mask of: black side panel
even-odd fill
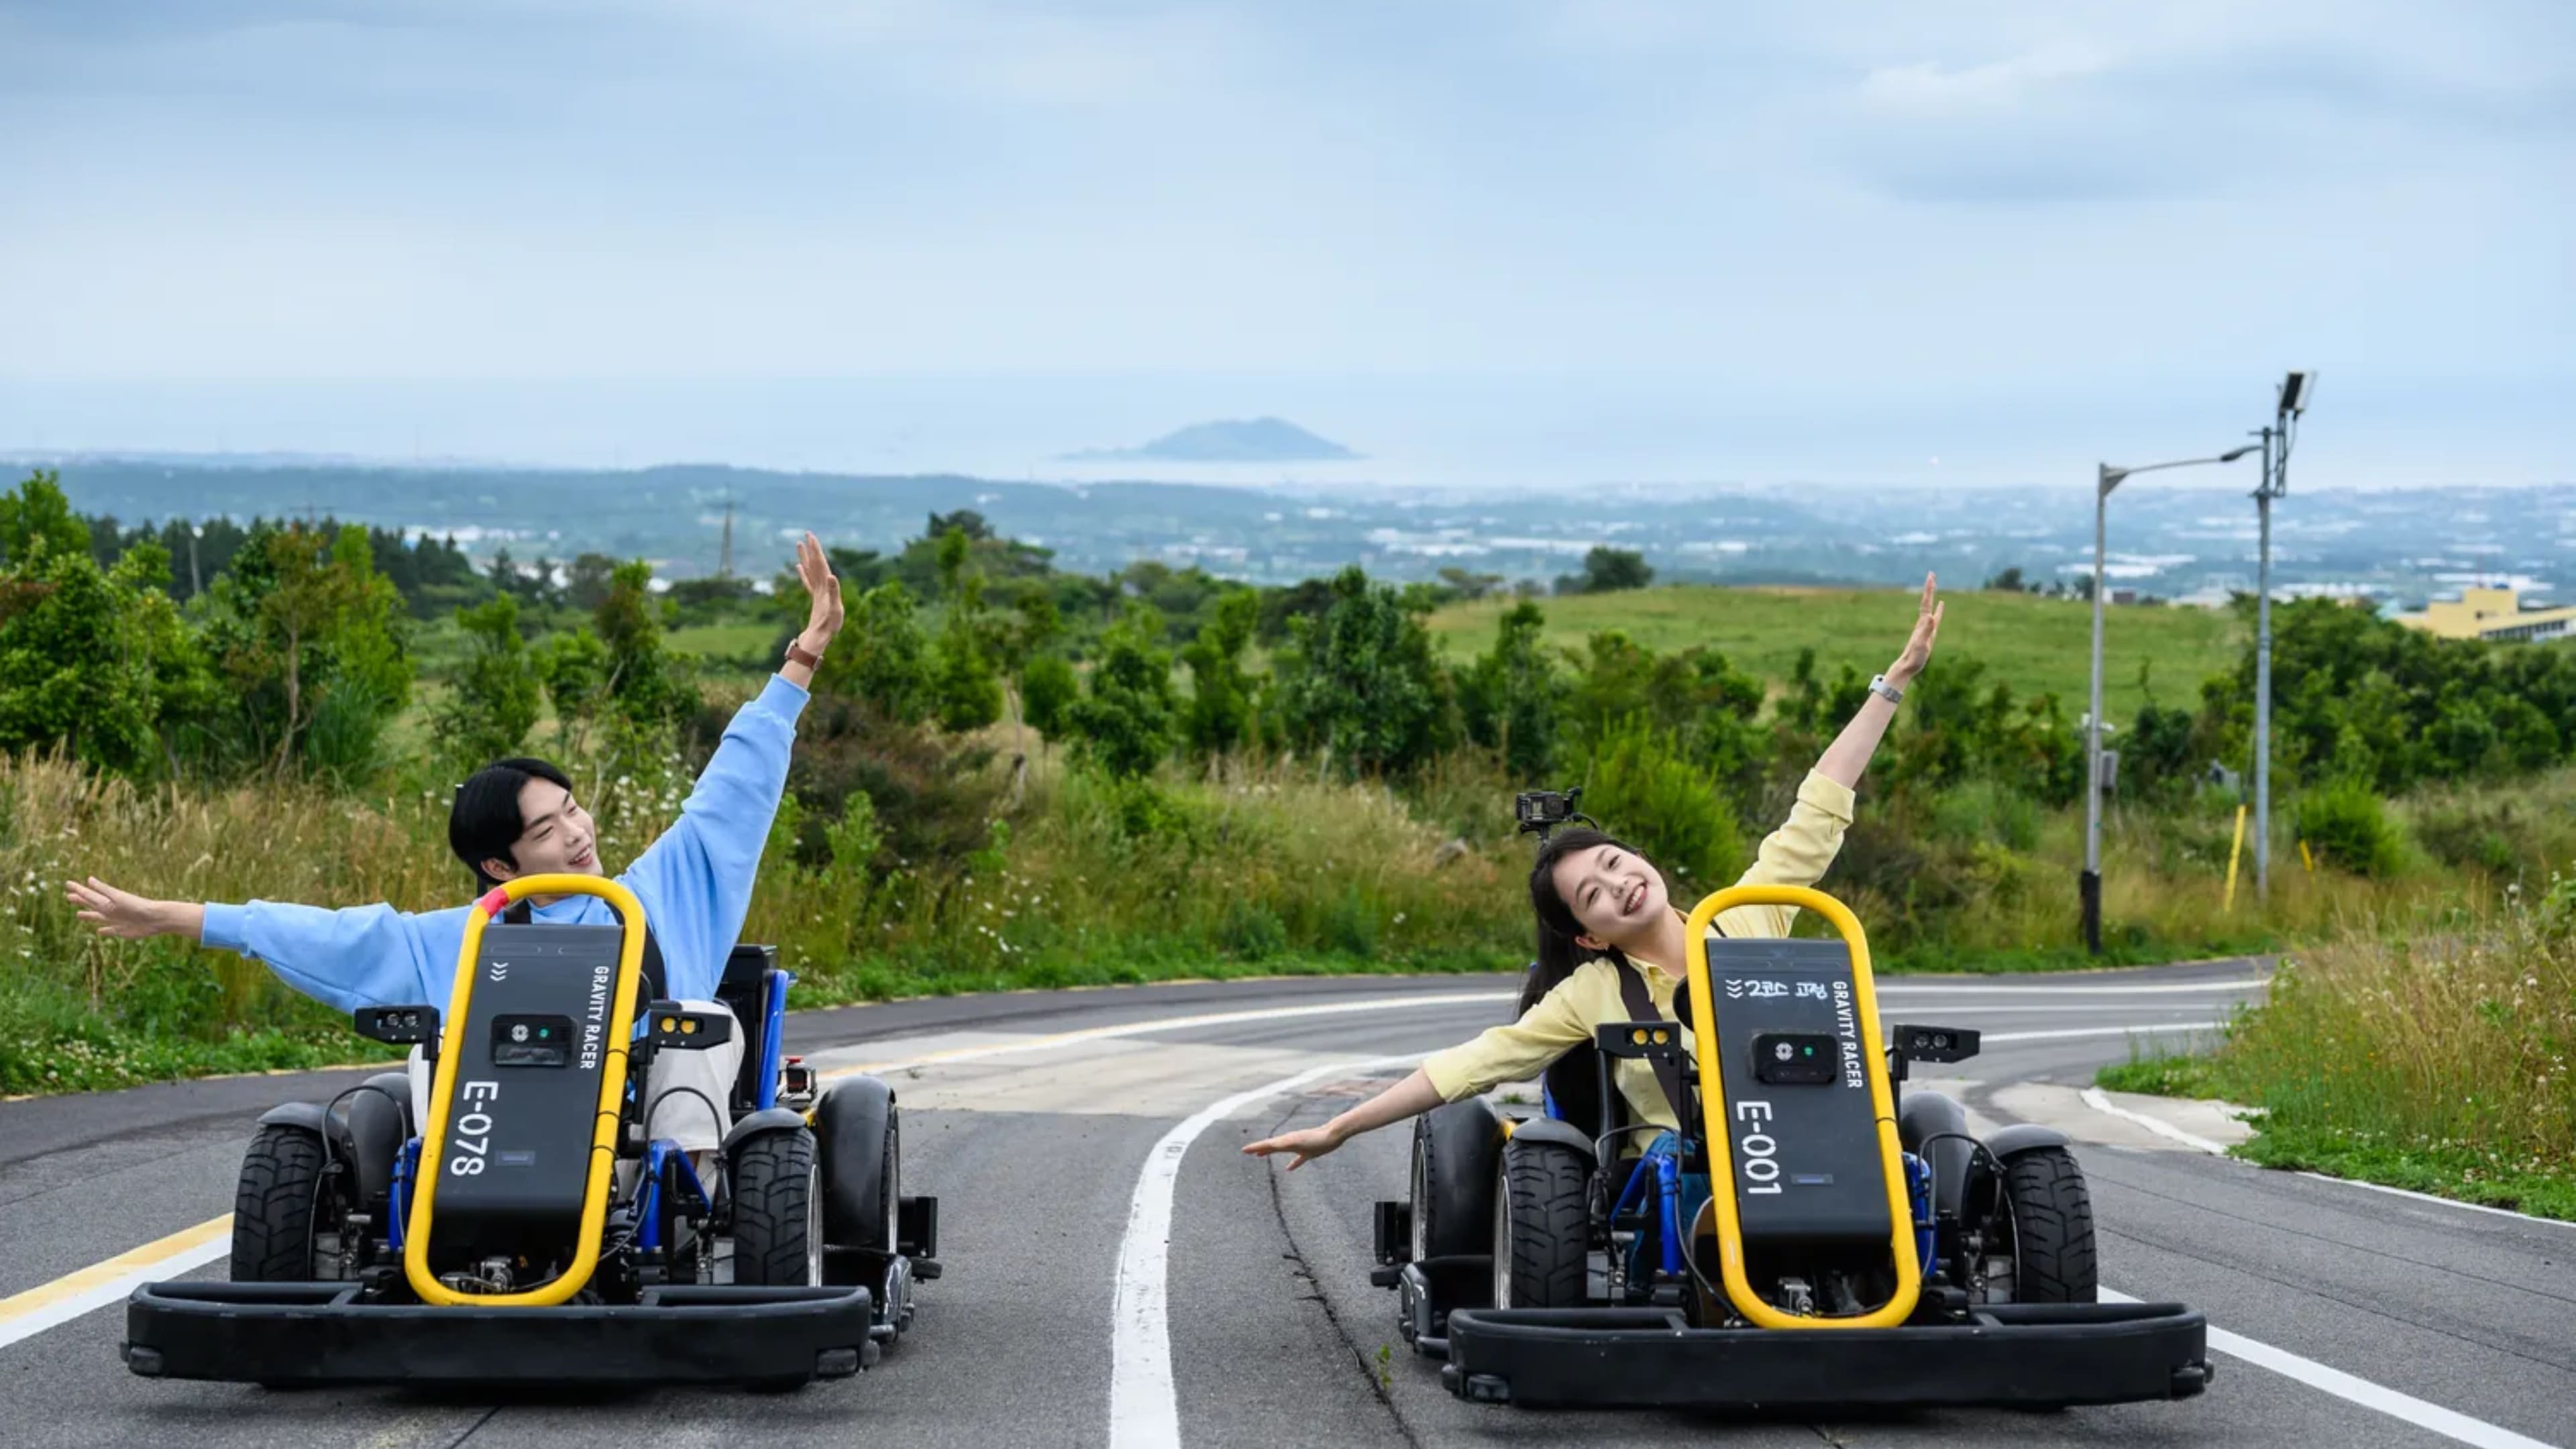
[[[1899,1104],[1899,1134],[1902,1147],[1923,1157],[1933,1170],[1936,1211],[1954,1215],[1961,1210],[1963,1195],[1973,1162],[1974,1149],[1964,1108],[1949,1097],[1926,1091],[1908,1091]],[[1922,1144],[1937,1137],[1928,1150]]]
[[[360,1201],[373,1205],[385,1197],[391,1186],[394,1162],[409,1131],[410,1084],[405,1073],[387,1072],[368,1078],[366,1089],[352,1093],[344,1103],[347,1119],[339,1144],[356,1166]]]
[[[885,1157],[896,1102],[890,1086],[874,1076],[861,1075],[833,1083],[817,1103],[813,1125],[822,1152],[821,1167],[825,1191],[825,1242],[832,1247],[892,1252],[897,1234],[890,1174],[900,1170]]]

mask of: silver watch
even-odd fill
[[[1874,675],[1869,684],[1870,691],[1886,699],[1893,705],[1901,705],[1904,696],[1903,690],[1889,682],[1884,674]]]

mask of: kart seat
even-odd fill
[[[762,1065],[762,1044],[768,994],[774,987],[771,977],[776,969],[777,948],[773,945],[737,944],[728,955],[717,989],[717,998],[732,1011],[744,1049],[733,1092],[732,1111],[737,1119],[756,1105],[759,1094],[758,1076]]]

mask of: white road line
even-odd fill
[[[918,1057],[837,1067],[819,1074],[825,1080],[863,1073],[879,1073],[918,1066],[971,1061],[1091,1041],[1116,1039],[1171,1030],[1269,1020],[1348,1014],[1386,1010],[1517,1001],[1518,992],[1456,992],[1452,991],[1369,998],[1327,1004],[1255,1009],[1145,1020],[1045,1035],[1004,1043],[931,1052]]]
[[[144,1283],[176,1276],[229,1255],[231,1218],[229,1213],[0,1301],[0,1347],[5,1347],[125,1299]]]
[[[2214,1156],[2227,1156],[2226,1145],[2186,1131],[2168,1122],[2112,1103],[2099,1087],[2087,1087],[2079,1094],[2084,1104],[2093,1110],[2136,1124],[2162,1137]]]
[[[1151,1150],[1138,1180],[1118,1258],[1113,1303],[1113,1351],[1108,1433],[1110,1449],[1177,1449],[1181,1443],[1168,1328],[1167,1270],[1174,1190],[1180,1167],[1192,1142],[1212,1125],[1248,1105],[1327,1077],[1420,1060],[1420,1054],[1343,1061],[1314,1068],[1222,1099],[1173,1127]]]
[[[1981,1045],[2016,1042],[2163,1033],[2185,1031],[2216,1031],[2225,1029],[2226,1022],[2198,1022],[2154,1023],[2105,1027],[2064,1029],[2007,1033],[1987,1033],[1981,1035]]]
[[[2219,981],[2166,984],[2063,986],[2015,984],[2007,977],[2000,977],[1993,983],[1930,982],[1916,983],[1897,978],[1878,980],[1879,994],[1991,994],[2013,991],[2035,996],[2201,994],[2220,991],[2260,989],[2269,986],[2269,978],[2249,978]]]
[[[2576,1229],[2576,1222],[2547,1218],[2482,1204],[2466,1202],[2382,1184],[2302,1170],[2296,1175],[2411,1199],[2441,1207],[2479,1212],[2562,1229]]]
[[[2556,1449],[2548,1444],[2399,1392],[2270,1345],[2212,1326],[2206,1330],[2208,1348],[2304,1383],[2332,1395],[2479,1449]],[[2097,1296],[2105,1302],[2134,1303],[2142,1300],[2102,1287]]]

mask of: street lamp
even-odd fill
[[[2129,475],[2165,469],[2232,462],[2257,449],[2248,444],[2214,457],[2187,459],[2129,468],[2100,463],[2097,479],[2092,607],[2090,709],[2086,724],[2086,833],[2085,862],[2079,885],[2083,934],[2089,953],[2100,954],[2100,871],[2099,844],[2102,784],[2101,737],[2104,710],[2103,671],[2107,498]]]
[[[2269,730],[2271,709],[2270,665],[2271,645],[2269,566],[2272,501],[2286,493],[2286,462],[2295,433],[2295,421],[2304,413],[2313,390],[2315,374],[2311,371],[2290,371],[2277,392],[2275,424],[2256,431],[2264,457],[2264,478],[2256,493],[2259,526],[2258,599],[2258,636],[2254,752],[2255,835],[2254,844],[2255,881],[2258,902],[2268,898]]]

